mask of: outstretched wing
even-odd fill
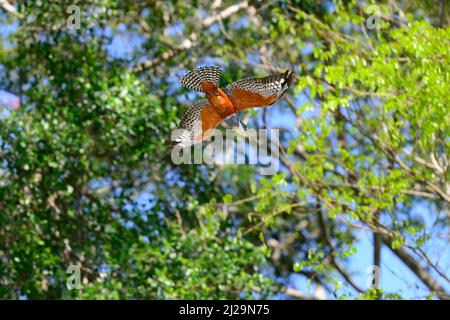
[[[211,106],[207,100],[200,100],[189,108],[182,117],[179,126],[172,133],[171,138],[172,146],[178,145],[184,148],[202,141],[208,137],[211,130],[217,127],[219,123],[224,119],[216,112],[212,105]]]
[[[207,82],[213,84],[214,86],[218,86],[222,72],[220,68],[216,67],[210,67],[201,67],[193,70],[189,72],[180,79],[181,85],[189,89],[196,91],[203,92],[202,86],[202,82]]]
[[[268,76],[261,78],[248,78],[239,80],[227,86],[225,91],[229,96],[234,105],[236,112],[241,111],[247,108],[262,107],[268,106],[272,104],[282,97],[293,81],[293,71],[287,70],[283,73]]]

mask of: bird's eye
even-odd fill
[[[219,96],[219,92],[216,90],[213,92],[215,96]]]

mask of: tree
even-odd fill
[[[72,4],[79,9],[79,27],[73,24],[77,11],[62,3],[20,1],[14,6],[3,6],[0,24],[12,27],[0,45],[0,88],[20,98],[20,107],[0,119],[0,260],[0,295],[4,298],[213,298],[268,297],[319,298],[323,295],[297,291],[287,279],[296,273],[331,298],[401,298],[400,292],[368,288],[354,279],[352,264],[359,235],[369,233],[373,235],[373,259],[366,264],[384,268],[380,249],[387,248],[413,272],[428,291],[422,296],[448,298],[448,269],[432,255],[436,245],[447,249],[450,193],[448,156],[450,128],[448,84],[450,69],[449,28],[446,8],[428,10],[410,2],[379,4],[369,13],[367,6],[355,2],[277,1],[264,3],[248,1],[218,1],[172,2],[99,0]],[[193,97],[175,82],[187,70],[202,64],[218,64],[224,67],[224,83],[248,76],[268,74],[290,68],[297,74],[295,86],[281,103],[262,111],[247,112],[249,126],[261,128],[280,126],[276,119],[283,120],[279,147],[280,173],[262,177],[254,166],[173,165],[165,141]],[[67,289],[68,266],[80,267],[81,289]]]

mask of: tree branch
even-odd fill
[[[132,70],[134,72],[141,72],[172,58],[178,53],[182,51],[187,50],[193,47],[199,36],[199,33],[193,32],[178,47],[163,53],[162,55],[150,60],[147,60],[135,66]],[[230,6],[216,14],[203,20],[201,24],[201,30],[207,29],[213,24],[234,14],[243,9],[248,7],[248,1],[243,1],[239,3],[231,6]]]
[[[0,7],[1,7],[6,11],[14,16],[19,19],[23,19],[24,17],[24,15],[20,13],[6,0],[0,0]]]
[[[330,248],[331,252],[330,253],[330,262],[346,281],[348,283],[357,291],[361,293],[366,292],[356,284],[353,280],[350,275],[348,275],[345,271],[340,265],[336,259],[334,255],[336,249],[335,248],[329,236],[322,213],[321,209],[318,213],[318,220],[320,228],[322,232],[322,236],[326,243]]]
[[[394,254],[398,256],[403,263],[408,266],[409,269],[414,272],[421,281],[438,297],[445,300],[450,299],[450,296],[445,290],[420,263],[415,260],[405,249],[401,248],[393,249],[391,245],[392,245],[392,239],[386,236],[383,236],[383,242]]]
[[[295,299],[302,300],[318,300],[322,299],[322,297],[314,296],[307,295],[300,291],[296,289],[290,288],[286,288],[285,290],[285,294]]]

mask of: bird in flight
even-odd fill
[[[184,148],[203,141],[211,135],[212,129],[216,128],[222,121],[232,127],[240,127],[245,129],[245,125],[240,121],[238,116],[239,112],[249,108],[264,107],[270,106],[283,96],[293,81],[293,71],[287,70],[283,73],[271,75],[260,78],[247,78],[235,81],[222,89],[218,87],[222,71],[217,67],[200,67],[189,72],[180,79],[181,85],[192,90],[202,92],[206,94],[206,99],[201,100],[190,106],[186,112],[182,117],[179,126],[172,132],[171,141],[171,145]]]

